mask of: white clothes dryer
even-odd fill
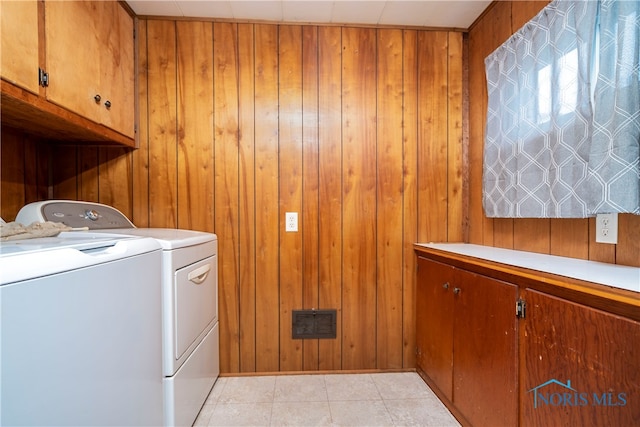
[[[26,224],[36,221],[51,221],[60,222],[74,228],[86,228],[93,233],[99,232],[114,233],[153,238],[162,246],[162,259],[160,287],[162,294],[162,354],[164,402],[164,425],[169,426],[192,425],[219,375],[218,276],[217,238],[215,234],[188,230],[155,228],[136,228],[126,216],[113,207],[98,203],[62,200],[50,200],[27,205],[19,211],[16,221]]]

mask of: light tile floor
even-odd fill
[[[397,373],[301,375],[235,377],[223,377],[218,379],[195,422],[194,426],[439,426],[460,426],[455,419],[430,389],[415,372]]]

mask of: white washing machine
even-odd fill
[[[161,295],[156,284],[160,279],[161,247],[154,239],[102,234],[66,232],[54,237],[0,242],[0,328],[1,332],[0,361],[0,425],[157,425],[162,422],[163,397],[162,364],[157,355],[162,347],[162,337],[157,325],[161,318]]]
[[[192,425],[219,375],[219,355],[217,238],[215,234],[185,230],[153,228],[137,228],[118,210],[110,206],[96,203],[61,200],[52,200],[29,204],[22,208],[15,220],[26,225],[34,221],[50,221],[61,222],[74,228],[86,227],[91,232],[105,232],[150,237],[156,240],[162,247],[161,285],[162,293],[162,355],[164,402],[164,424],[168,426]]]

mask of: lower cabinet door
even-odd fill
[[[517,386],[517,319],[515,313],[515,305],[518,293],[517,286],[473,273],[456,269],[453,293],[455,310],[454,323],[453,362],[453,402],[456,407],[473,426],[517,426],[518,391]]]
[[[640,323],[618,316],[526,288],[523,297],[527,304],[526,317],[521,325],[520,343],[522,347],[521,354],[520,417],[522,426],[548,426],[555,425],[578,426],[638,426],[640,421]]]
[[[453,315],[452,280],[454,268],[437,262],[422,258],[418,258],[416,322],[417,365],[432,381],[447,399],[452,400],[453,338]]]

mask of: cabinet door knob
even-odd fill
[[[109,109],[111,107],[111,103],[108,99],[104,104],[106,108]]]
[[[98,94],[97,93],[94,97],[95,102],[98,103],[101,101],[101,96]]]
[[[460,293],[461,291],[461,289],[457,287],[455,287],[453,291],[456,295]]]
[[[441,286],[445,289],[448,289],[449,288],[449,284],[450,283],[446,282]]]

